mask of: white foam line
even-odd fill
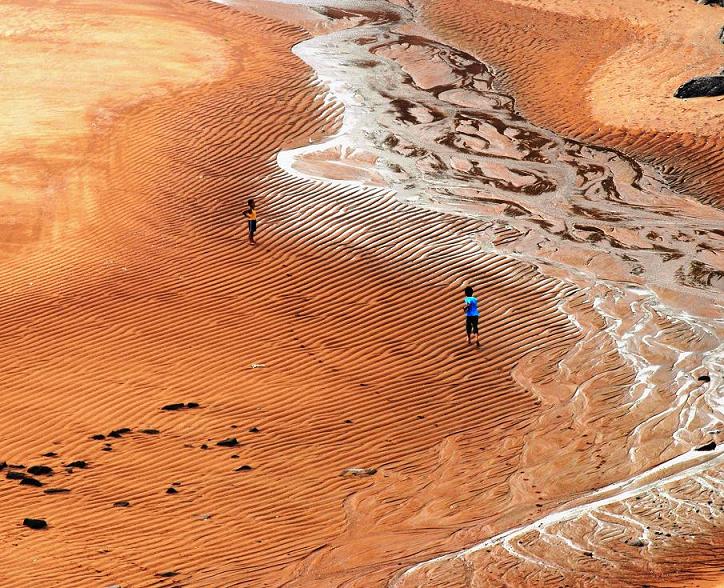
[[[393,588],[398,585],[407,577],[424,567],[460,558],[464,558],[489,547],[505,542],[509,545],[512,538],[531,532],[539,532],[543,529],[556,523],[565,522],[605,506],[625,500],[644,493],[656,488],[697,474],[724,462],[724,448],[720,447],[709,455],[691,451],[681,455],[630,478],[602,488],[592,493],[591,497],[602,494],[618,491],[610,496],[562,511],[552,513],[532,523],[510,529],[465,549],[433,558],[417,564],[401,573],[391,584]],[[644,479],[689,462],[701,462],[669,475],[661,477],[652,482],[626,490],[625,488],[636,484]]]

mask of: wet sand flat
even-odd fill
[[[420,4],[424,20],[435,32],[501,69],[501,81],[514,91],[522,112],[531,120],[569,137],[617,148],[663,167],[675,187],[698,194],[703,201],[721,206],[724,201],[724,171],[721,163],[724,104],[719,97],[678,100],[672,96],[680,84],[696,76],[717,74],[721,68],[720,17],[717,8],[682,0],[587,2],[556,0],[467,1],[460,3],[437,0]]]

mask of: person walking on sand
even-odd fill
[[[247,202],[249,207],[243,212],[244,217],[246,217],[248,221],[248,227],[249,243],[255,246],[256,242],[255,239],[255,235],[257,224],[257,213],[255,207],[255,203],[253,199],[249,199]]]
[[[472,335],[474,335],[476,346],[480,346],[479,340],[478,323],[479,317],[478,306],[478,302],[477,298],[473,296],[473,288],[469,286],[464,289],[465,296],[464,301],[464,306],[466,318],[466,329],[468,344],[472,344]]]

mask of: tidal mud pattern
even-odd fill
[[[515,99],[496,90],[494,70],[470,56],[431,38],[405,6],[369,1],[356,13],[354,3],[340,1],[337,12],[317,5],[316,11],[345,21],[351,28],[298,44],[297,51],[345,106],[344,126],[329,142],[279,154],[279,163],[291,172],[335,182],[393,187],[398,200],[478,221],[469,236],[482,252],[519,260],[575,288],[561,297],[560,308],[580,331],[580,340],[557,356],[533,349],[512,370],[517,382],[540,399],[544,406],[519,447],[500,448],[500,462],[516,453],[517,469],[489,495],[501,505],[495,516],[478,511],[461,483],[459,504],[468,505],[467,519],[454,530],[442,520],[449,542],[440,544],[439,557],[408,556],[408,567],[389,576],[391,586],[572,586],[661,584],[690,579],[692,566],[716,574],[724,550],[721,445],[706,453],[693,448],[721,439],[722,342],[721,303],[724,275],[721,257],[724,213],[668,188],[658,171],[615,151],[572,141],[531,124],[516,113]],[[324,546],[293,574],[299,585],[335,560],[337,550],[361,545],[364,525],[389,515],[389,505],[412,500],[424,488],[391,490],[375,487],[359,498],[368,512],[349,515],[350,532],[334,546]],[[433,477],[423,491],[445,490],[453,477],[464,479],[470,467],[495,474],[497,464],[471,461],[462,436],[439,450],[449,478]],[[540,518],[516,519],[516,507],[530,499],[539,501]],[[350,586],[372,585],[371,575],[349,570]],[[415,527],[412,514],[405,524]]]

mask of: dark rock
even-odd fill
[[[106,436],[102,434],[96,434],[91,436],[91,439],[96,440],[102,440],[106,439]]]
[[[101,450],[104,451],[108,452],[112,451],[112,447],[110,446],[104,446],[106,447],[102,447]]]
[[[171,483],[172,486],[181,486],[181,482],[176,481]]]
[[[703,382],[710,382],[711,380],[710,376],[706,375],[703,375],[698,377],[698,381]]]
[[[44,485],[42,482],[34,478],[30,477],[25,477],[20,481],[20,485],[24,485],[36,487],[40,487]]]
[[[57,453],[53,452],[42,453],[42,457],[51,458],[57,457],[58,455]]]
[[[231,454],[231,459],[238,459],[240,456],[237,454],[233,454],[232,456]]]
[[[178,492],[178,490],[177,489],[173,487],[170,487],[166,489],[166,494],[177,494]]]
[[[157,435],[161,432],[157,429],[143,429],[139,432],[146,434],[151,435]]]
[[[643,540],[639,539],[632,541],[628,544],[634,547],[644,547],[648,544]]]
[[[243,465],[238,468],[234,471],[240,472],[241,471],[250,471],[253,469],[252,466],[248,465]]]
[[[25,469],[26,466],[21,464],[8,464],[8,468],[13,469]]]
[[[715,449],[717,445],[715,441],[711,441],[711,442],[696,448],[695,451],[711,451]]]
[[[118,502],[114,502],[113,505],[115,507],[128,507],[130,506],[130,502],[126,501],[116,501]]]
[[[257,433],[261,431],[257,427],[253,427],[249,429],[249,432],[253,433]]]
[[[14,471],[10,471],[6,474],[6,478],[12,480],[21,480],[28,476],[25,473],[21,472]]]
[[[63,488],[50,488],[45,490],[44,489],[44,493],[49,495],[56,494],[69,493],[70,491],[69,489]]]
[[[592,552],[588,551],[584,551],[583,554],[588,557],[592,557],[593,556]]]
[[[199,447],[203,450],[205,450],[209,449],[209,446],[207,444],[203,444]]]
[[[43,465],[34,465],[27,469],[29,474],[34,475],[53,475],[53,470],[51,467]]]
[[[713,76],[705,76],[694,78],[683,84],[675,92],[674,97],[682,99],[700,97],[711,97],[724,95],[724,75],[715,75]]]
[[[174,404],[169,404],[162,407],[162,410],[167,411],[176,411],[185,408],[185,405],[182,403],[172,403]]]
[[[239,445],[239,444],[237,439],[232,437],[233,438],[228,438],[224,440],[217,442],[217,446],[228,447],[235,447]]]
[[[131,432],[131,428],[120,428],[110,432],[108,436],[110,437],[117,438],[121,438],[122,436],[123,435]]]
[[[0,463],[0,471],[6,469],[7,465],[8,464],[4,461],[3,461],[1,462]]]
[[[71,468],[85,469],[89,465],[83,460],[79,460],[68,463],[66,467]]]
[[[23,521],[23,525],[32,529],[37,530],[44,529],[48,526],[46,521],[42,519],[25,518]]]
[[[344,422],[347,424],[353,424],[353,421],[349,419],[346,419]]]
[[[697,0],[698,4],[714,6],[724,7],[724,0]]]
[[[200,407],[199,403],[194,402],[190,402],[186,404],[186,407],[189,409],[195,409]]]
[[[239,427],[236,425],[230,425],[232,426],[229,428],[235,429]]]
[[[178,575],[178,572],[174,571],[165,571],[167,572],[162,572],[155,575],[158,577],[162,577],[166,578],[171,577]]]

